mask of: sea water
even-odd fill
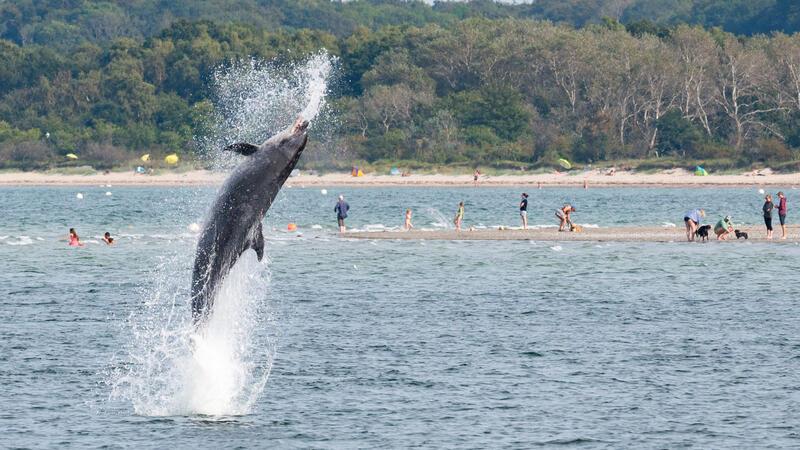
[[[0,274],[0,429],[0,447],[356,447],[521,447],[566,444],[595,448],[654,447],[797,447],[800,424],[800,327],[799,246],[795,243],[581,243],[368,241],[341,238],[336,235],[335,195],[344,194],[352,207],[347,225],[358,230],[378,223],[388,228],[402,225],[405,208],[413,208],[417,224],[435,221],[424,213],[429,207],[450,219],[460,201],[466,202],[464,226],[517,225],[520,188],[328,188],[330,195],[322,196],[318,187],[284,189],[265,220],[267,262],[258,263],[251,251],[245,254],[215,307],[222,314],[209,342],[183,332],[190,315],[188,296],[197,234],[188,227],[202,218],[215,193],[215,188],[105,187],[0,188]],[[529,223],[542,226],[555,224],[554,209],[567,200],[577,205],[576,221],[601,227],[678,224],[689,207],[706,207],[710,221],[726,213],[750,227],[760,226],[760,197],[753,188],[618,188],[598,189],[548,188],[529,192]],[[73,226],[87,245],[68,248],[65,233]],[[117,238],[117,245],[105,246],[100,239],[105,230]],[[285,231],[288,222],[297,223],[302,236]]]

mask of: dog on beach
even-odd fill
[[[711,229],[711,225],[706,225],[699,227],[695,232],[696,236],[700,237],[702,242],[708,240],[709,234],[709,230]]]
[[[582,232],[583,230],[583,228],[579,225],[575,224],[571,224],[570,231],[573,232]]]
[[[747,241],[749,237],[747,232],[741,231],[737,229],[738,230],[734,230],[737,240],[741,238],[743,238]]]

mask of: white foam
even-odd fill
[[[551,246],[550,249],[554,251],[559,252],[563,250],[562,246],[558,245],[554,245],[556,246]]]
[[[675,228],[677,225],[675,223],[669,222],[662,222],[662,227],[665,228]]]
[[[34,241],[28,236],[20,236],[19,235],[18,240],[14,241],[8,240],[10,241],[6,241],[7,245],[16,246],[21,246],[30,245],[34,243]]]
[[[322,226],[318,224],[315,224],[310,227],[313,229],[318,230],[323,228]]]

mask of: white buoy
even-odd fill
[[[321,189],[320,193],[323,195],[327,195],[327,190],[325,189]]]
[[[104,194],[107,196],[112,196],[112,192],[108,191]]]
[[[196,233],[200,231],[200,225],[196,223],[193,223],[188,226],[188,229],[192,232]]]
[[[759,189],[759,194],[763,194],[761,195],[765,194],[765,190],[763,189]]]
[[[76,196],[77,200],[78,198],[79,200],[84,198],[84,197],[82,193],[77,193]]]

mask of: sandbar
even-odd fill
[[[584,228],[582,232],[560,232],[555,228],[544,228],[523,230],[519,229],[481,229],[456,231],[452,230],[370,231],[348,232],[342,235],[346,238],[396,240],[446,240],[450,241],[473,240],[484,240],[488,241],[507,240],[560,242],[686,242],[685,228],[681,227],[616,227]],[[776,229],[773,235],[778,236],[771,241],[766,240],[765,227],[743,226],[739,229],[748,233],[749,240],[742,239],[738,240],[732,233],[729,241],[717,241],[714,235],[710,236],[708,243],[781,242],[797,242],[800,226],[794,225],[788,227],[789,236],[788,240],[780,240],[780,230]]]

